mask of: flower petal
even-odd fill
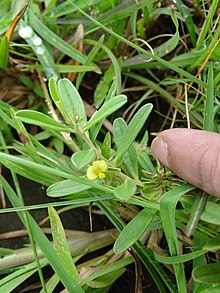
[[[95,167],[97,171],[101,171],[104,172],[106,171],[108,166],[106,162],[103,160],[98,160],[100,161],[95,161],[93,162],[93,166]]]
[[[89,180],[93,180],[97,178],[97,174],[96,169],[94,166],[90,166],[87,170],[87,177]]]

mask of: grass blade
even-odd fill
[[[5,69],[7,68],[8,61],[9,49],[8,41],[6,36],[3,36],[1,40],[0,47],[0,68]]]
[[[175,215],[175,211],[178,200],[186,193],[195,188],[189,184],[185,184],[166,193],[161,197],[160,204],[160,213],[164,231],[171,256],[175,256],[179,255],[178,246],[178,242],[176,232]],[[176,277],[177,284],[179,292],[187,292],[186,287],[185,277],[184,270],[182,264],[174,264],[174,269]]]
[[[179,256],[167,257],[154,253],[155,257],[155,259],[159,262],[163,263],[164,264],[177,264],[191,260],[205,254],[207,252],[203,250],[198,250],[200,251],[197,251],[182,255]]]
[[[78,281],[82,281],[82,280],[75,266],[68,246],[66,237],[63,226],[60,219],[58,214],[54,208],[50,206],[49,205],[48,210],[51,225],[54,247],[57,253],[59,259],[63,267],[67,274],[75,280]]]

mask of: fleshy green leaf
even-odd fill
[[[134,142],[128,149],[124,155],[123,158],[123,163],[120,167],[127,173],[125,174],[130,174],[133,178],[137,179],[138,177],[138,161],[136,151],[134,146]],[[113,125],[113,131],[115,143],[117,148],[122,144],[122,139],[125,132],[126,134],[127,129],[127,125],[125,121],[121,118],[116,118]]]
[[[127,101],[127,97],[124,95],[119,95],[112,98],[105,103],[103,105],[98,111],[96,111],[86,125],[87,126],[83,129],[85,130],[87,130],[89,129],[100,121],[108,116],[113,113],[124,105]]]
[[[117,149],[116,157],[115,158],[116,162],[120,162],[121,159],[135,139],[140,131],[144,125],[153,107],[153,105],[149,103],[140,108],[139,110],[135,115],[127,127],[127,129],[122,138],[121,137],[121,142]]]
[[[103,156],[108,159],[110,158],[111,154],[111,134],[108,132],[107,132],[105,137],[101,148]]]
[[[129,180],[126,179],[124,183],[123,183],[115,189],[114,193],[115,197],[119,199],[120,200],[125,201],[129,200],[129,198],[133,196],[136,190],[136,185],[133,181]]]
[[[211,263],[213,264],[209,264],[196,267],[193,271],[192,276],[193,274],[193,279],[197,282],[207,284],[219,284],[220,282],[220,263]]]
[[[21,110],[16,112],[15,117],[26,123],[40,126],[41,127],[48,129],[50,129],[61,132],[73,132],[73,129],[72,129],[57,121],[56,121],[43,113],[32,110]]]
[[[200,219],[208,223],[214,224],[216,225],[220,225],[220,205],[216,203],[209,201],[206,204],[204,212],[202,214]]]
[[[56,211],[53,207],[49,206],[48,209],[49,216],[51,225],[54,247],[61,262],[67,274],[77,281],[81,281],[82,280],[78,273],[78,272],[75,266],[69,250],[64,230],[60,219]]]
[[[77,124],[78,125],[80,129],[86,124],[87,120],[86,114],[83,102],[77,90],[73,84],[68,79],[64,78],[58,81],[58,89],[60,96],[60,98],[64,106],[66,115],[68,115],[67,117],[63,116],[66,120],[71,125]]]
[[[108,70],[106,70],[103,76],[100,81],[97,85],[94,94],[94,100],[96,108],[99,108],[100,106],[103,102],[106,96],[112,82],[112,80],[115,75],[115,71],[113,66],[110,66]]]
[[[69,195],[73,194],[86,190],[90,188],[88,185],[86,185],[76,182],[69,180],[63,180],[65,181],[58,182],[50,186],[47,190],[47,195],[51,197],[60,197]]]
[[[91,150],[81,151],[77,152],[72,155],[71,160],[73,164],[76,168],[80,169],[84,167],[90,163],[95,159],[96,154],[94,150],[93,149],[89,149]]]
[[[210,240],[202,247],[203,249],[214,253],[220,250],[220,235],[215,236],[213,239]]]
[[[121,253],[127,249],[131,246],[139,239],[153,219],[156,212],[155,210],[147,208],[145,208],[136,215],[125,227],[121,232],[116,241],[113,249],[115,253]]]

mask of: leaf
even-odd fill
[[[181,14],[189,32],[190,37],[193,45],[193,47],[195,47],[197,39],[196,33],[195,31],[195,27],[196,27],[193,21],[191,14],[190,8],[183,3],[182,0],[178,0],[175,2],[177,7]]]
[[[128,149],[123,157],[123,161],[121,167],[125,172],[126,174],[130,174],[133,178],[138,179],[138,161],[136,151],[132,143],[131,145]],[[125,132],[126,134],[127,129],[127,125],[125,121],[121,118],[116,118],[113,125],[113,133],[116,146],[117,148],[122,143],[122,139]]]
[[[40,126],[41,127],[48,129],[50,129],[61,132],[73,132],[73,129],[70,128],[42,113],[37,111],[31,110],[20,110],[16,112],[15,117],[26,123]]]
[[[112,274],[116,273],[114,272],[118,272],[122,269],[125,269],[128,265],[134,262],[134,259],[130,256],[123,259],[117,260],[112,263],[111,263],[106,266],[100,266],[100,268],[90,275],[88,276],[86,280],[89,285],[97,287],[98,286],[100,286],[100,282],[101,278],[103,282],[104,279],[101,277],[103,277],[107,278],[105,279],[108,283],[109,284],[113,282],[114,282],[115,277],[113,280],[112,278]],[[120,273],[118,276],[120,276],[121,272]]]
[[[211,239],[202,247],[203,249],[214,253],[220,250],[220,235],[215,236],[213,239]]]
[[[6,248],[0,247],[0,257],[12,254],[15,252],[13,249]]]
[[[99,110],[95,112],[84,128],[84,130],[88,130],[89,129],[94,125],[96,124],[101,120],[113,113],[124,105],[127,101],[127,97],[124,95],[119,95],[112,98],[103,104],[103,105]]]
[[[7,38],[9,43],[10,43],[13,33],[18,23],[25,12],[28,6],[29,5],[25,5],[16,15],[13,20],[8,29],[5,35]],[[21,4],[22,6],[22,3]]]
[[[108,70],[106,70],[103,76],[97,85],[94,94],[94,101],[96,108],[99,108],[100,106],[103,102],[112,83],[112,81],[115,75],[115,71],[113,66],[110,66]]]
[[[93,281],[89,282],[89,285],[92,287],[96,288],[96,293],[98,290],[98,288],[104,288],[108,287],[116,281],[126,270],[125,268],[119,268],[118,270],[105,275],[100,277]],[[103,292],[102,290],[101,292]]]
[[[85,74],[86,72],[91,71],[92,71],[98,74],[101,74],[101,70],[96,66],[92,65],[70,65],[56,64],[56,67],[60,73],[66,73],[77,72]]]
[[[123,183],[115,189],[114,194],[117,199],[124,201],[128,201],[134,194],[136,190],[136,185],[133,181],[126,179],[124,183]]]
[[[204,212],[202,214],[200,219],[205,222],[217,225],[220,225],[220,205],[216,203],[209,201],[206,204]]]
[[[109,159],[111,155],[111,136],[110,132],[107,132],[104,139],[103,143],[101,147],[102,152],[103,156],[107,159]]]
[[[163,263],[164,264],[176,264],[188,261],[196,258],[200,256],[205,254],[207,252],[203,250],[198,250],[200,251],[197,251],[189,253],[182,255],[170,257],[167,257],[154,253],[155,259],[159,262]]]
[[[50,77],[49,84],[49,90],[52,98],[55,103],[58,103],[60,101],[60,97],[59,93],[56,79],[53,76],[51,79]]]
[[[99,39],[96,44],[93,48],[89,53],[84,64],[84,68],[85,67],[86,67],[85,65],[89,65],[93,62],[94,58],[97,56],[99,49],[100,51],[101,46],[103,43],[104,39],[104,35],[102,35]],[[78,76],[76,82],[76,88],[78,89],[81,83],[86,72],[80,72]],[[90,67],[92,66],[87,66]],[[99,73],[101,73],[100,71]]]
[[[127,127],[126,131],[121,139],[121,142],[117,149],[115,160],[116,162],[120,162],[120,161],[133,142],[144,125],[153,107],[153,105],[149,103],[139,109],[139,110],[134,116]]]
[[[4,158],[0,158],[0,161],[2,164],[10,170],[14,171],[15,173],[20,175],[31,180],[47,186],[50,185],[56,181],[56,178],[52,175],[48,173],[41,172],[41,171],[33,167],[25,165],[26,164],[20,164],[16,162],[14,162],[7,158],[9,157],[11,156],[9,154],[4,160]],[[31,161],[27,161],[32,163],[34,163]],[[2,152],[1,154],[0,152],[0,157],[1,157]],[[17,156],[16,158],[21,158]],[[22,162],[22,157],[21,160]]]
[[[72,116],[69,120],[69,115],[68,111],[65,107],[61,99],[56,79],[52,77],[49,81],[49,91],[52,98],[56,106],[60,112],[67,123],[72,124]]]
[[[90,188],[88,185],[86,185],[69,180],[65,180],[60,182],[55,183],[48,187],[47,191],[47,195],[51,197],[60,197],[69,195],[73,194],[86,190]]]
[[[155,210],[147,208],[145,208],[137,214],[124,228],[116,240],[113,248],[114,252],[118,254],[123,252],[131,246],[139,239],[153,219],[156,212]]]
[[[71,160],[73,164],[76,168],[81,169],[86,166],[94,160],[96,155],[95,151],[92,149],[88,149],[90,150],[80,151],[75,153],[71,156]]]
[[[219,284],[220,282],[220,263],[211,263],[213,264],[202,265],[195,268],[192,273],[193,279],[197,282],[207,284]]]
[[[178,44],[180,39],[179,30],[178,20],[174,12],[172,15],[171,13],[171,17],[175,26],[176,30],[175,34],[167,41],[158,46],[159,47],[154,48],[154,54],[158,56],[159,57],[163,57],[168,54],[173,50],[175,49]],[[143,57],[142,55],[142,59],[144,59]],[[146,60],[146,57],[145,58]]]
[[[1,290],[5,290],[1,292],[11,292],[15,290],[17,286],[18,286],[23,283],[23,282],[29,278],[36,272],[37,272],[36,264],[35,262],[19,269],[9,275],[8,275],[0,280],[0,286]]]
[[[215,115],[213,110],[214,108],[214,101],[215,97],[214,92],[214,78],[213,67],[212,62],[209,67],[208,75],[207,79],[206,98],[205,106],[204,115],[203,129],[209,131],[214,131],[214,115]]]
[[[186,193],[195,188],[191,185],[187,184],[184,184],[167,192],[161,197],[160,202],[160,213],[163,227],[168,245],[170,254],[171,256],[175,256],[179,255],[178,247],[178,243],[176,231],[175,212],[177,203],[180,198]],[[186,292],[186,286],[184,270],[182,264],[175,264],[174,269],[178,287],[179,291],[181,287],[182,292]]]
[[[32,142],[29,134],[20,119],[16,119],[15,115],[16,113],[14,109],[12,107],[10,110],[11,117],[13,122],[13,126],[16,130],[23,144],[23,148],[24,148],[28,155],[32,160],[40,163],[42,160],[37,152],[37,151]]]
[[[94,126],[90,131],[90,139],[93,141],[91,142],[95,142],[97,136],[100,130],[105,119],[101,120],[95,125]],[[112,84],[109,90],[105,99],[106,102],[115,96],[117,87],[116,79],[115,79]]]
[[[127,258],[117,260],[112,263],[111,263],[106,266],[100,267],[102,268],[96,271],[87,277],[86,281],[90,281],[102,276],[106,274],[108,274],[118,270],[119,269],[125,267],[134,262],[134,260],[130,255],[129,257],[125,257]]]
[[[58,89],[60,96],[60,98],[62,102],[65,109],[65,113],[67,113],[68,117],[63,116],[65,117],[68,122],[71,126],[75,124],[77,124],[78,125],[80,129],[86,124],[87,120],[87,118],[83,102],[77,90],[73,84],[68,80],[68,79],[64,78],[58,81]]]
[[[54,247],[57,253],[59,259],[63,267],[67,274],[75,280],[78,281],[82,281],[82,280],[75,266],[70,252],[68,246],[67,241],[63,227],[60,219],[58,214],[55,209],[51,206],[49,206],[48,209],[52,232]]]
[[[8,61],[9,49],[8,41],[6,36],[3,36],[1,40],[0,47],[0,68],[5,69],[7,68]]]

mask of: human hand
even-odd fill
[[[163,130],[152,142],[152,153],[162,164],[166,166],[177,175],[181,178],[210,194],[220,197],[220,134],[206,131],[191,129],[176,129]]]

